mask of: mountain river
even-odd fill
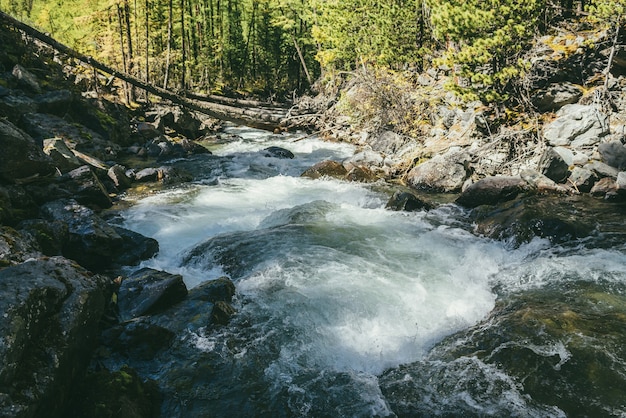
[[[183,275],[188,289],[225,275],[236,284],[235,315],[227,326],[187,330],[161,358],[134,365],[144,376],[156,379],[166,392],[163,416],[364,416],[519,416],[523,417],[626,416],[626,247],[623,241],[604,246],[601,235],[557,245],[539,237],[521,245],[474,235],[467,211],[453,204],[444,204],[431,211],[395,212],[384,208],[389,196],[386,186],[299,177],[306,168],[325,159],[341,161],[356,151],[351,145],[289,135],[275,135],[247,128],[228,126],[223,140],[209,144],[214,155],[180,163],[195,171],[195,182],[140,198],[122,213],[124,226],[159,240],[160,254],[140,265]],[[266,156],[262,150],[270,146],[284,147],[296,155],[292,160]]]

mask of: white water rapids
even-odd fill
[[[485,318],[495,306],[495,287],[518,288],[535,279],[525,263],[531,253],[535,255],[549,247],[545,240],[537,240],[513,250],[500,242],[477,237],[462,227],[463,211],[454,205],[444,205],[430,212],[394,212],[384,208],[389,196],[371,186],[328,179],[315,180],[298,177],[303,170],[324,159],[341,160],[355,153],[351,145],[324,142],[314,137],[294,142],[295,136],[279,136],[244,128],[231,127],[227,132],[241,136],[211,147],[217,160],[195,184],[143,198],[124,213],[125,226],[160,241],[160,253],[142,265],[183,275],[189,288],[227,274],[236,285],[237,318],[244,318],[249,329],[239,330],[239,323],[220,333],[194,334],[190,340],[198,350],[223,353],[227,336],[237,335],[238,346],[227,350],[236,360],[264,356],[258,365],[263,380],[275,393],[286,392],[294,415],[307,415],[313,395],[305,395],[319,384],[328,392],[328,375],[348,374],[362,407],[342,410],[347,415],[386,415],[390,413],[375,382],[385,369],[421,360],[433,346],[451,333],[470,327]],[[293,160],[264,156],[263,148],[280,145],[296,154]],[[548,255],[536,266],[553,265]],[[516,393],[515,405],[524,403]],[[265,346],[276,348],[262,355]]]

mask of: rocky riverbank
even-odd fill
[[[189,181],[193,175],[184,170],[185,161],[212,157],[195,139],[228,140],[215,135],[217,122],[178,108],[163,106],[132,110],[115,102],[94,73],[84,67],[82,74],[51,52],[26,45],[16,32],[2,31],[0,43],[16,47],[0,51],[0,188],[0,308],[4,319],[0,329],[0,410],[2,416],[65,416],[110,416],[113,406],[123,404],[130,416],[158,416],[160,394],[157,384],[143,381],[132,369],[100,370],[93,364],[86,375],[94,350],[124,353],[138,361],[151,358],[185,330],[224,323],[235,313],[230,303],[236,289],[227,277],[187,290],[181,276],[145,268],[121,280],[118,268],[136,264],[158,253],[158,242],[115,225],[115,213],[106,213],[128,189],[149,189]],[[483,104],[461,102],[442,88],[449,70],[439,69],[419,75],[423,91],[405,93],[431,97],[415,136],[393,130],[392,124],[360,125],[355,106],[371,93],[372,86],[356,76],[340,98],[301,101],[299,113],[307,106],[323,116],[311,121],[323,136],[360,145],[360,152],[343,162],[322,162],[302,174],[309,177],[329,176],[364,182],[388,181],[398,185],[387,207],[394,210],[430,210],[438,201],[430,193],[446,193],[470,211],[476,233],[520,244],[539,235],[560,243],[602,232],[621,240],[625,233],[617,216],[626,198],[626,150],[623,144],[626,127],[626,79],[619,58],[607,76],[594,79],[606,66],[605,33],[579,38],[543,39],[544,52],[531,62],[529,96],[537,112],[532,125],[505,125]],[[279,158],[292,158],[287,149],[267,149]],[[568,55],[554,45],[567,45]]]

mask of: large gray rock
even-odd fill
[[[550,111],[554,111],[559,109],[566,105],[576,103],[582,97],[583,93],[580,87],[568,82],[552,84],[538,91],[532,98],[533,105],[543,112]]]
[[[557,119],[544,128],[544,137],[549,144],[553,146],[571,146],[575,148],[582,148],[592,146],[600,142],[601,138],[609,134],[609,129],[608,116],[600,111],[597,107],[590,105],[569,104],[563,107],[557,112]]]
[[[23,88],[27,89],[34,93],[41,93],[41,88],[38,81],[36,76],[22,66],[18,64],[13,67],[12,75],[17,81],[19,86]]]
[[[560,154],[550,147],[544,152],[539,161],[538,166],[539,172],[555,182],[560,183],[565,181],[569,175],[569,166]]]
[[[61,138],[50,138],[44,140],[43,144],[44,146],[43,151],[48,155],[49,155],[54,162],[57,168],[63,173],[65,173],[81,166],[82,164],[71,150]]]
[[[90,206],[96,206],[100,208],[108,208],[112,206],[111,200],[105,187],[89,166],[84,165],[67,173],[59,179],[59,183],[70,192],[72,197],[82,204]]]
[[[603,143],[598,146],[598,151],[601,157],[603,162],[607,164],[620,170],[626,169],[626,147],[619,141],[610,141],[612,142]]]
[[[73,389],[73,385],[85,371],[97,342],[99,323],[109,296],[107,279],[91,273],[62,257],[54,257],[45,259],[35,259],[0,270],[0,359],[0,417],[59,417]]]
[[[22,233],[12,228],[4,226],[0,226],[0,268],[21,263],[29,259],[42,256],[37,243],[31,235]]]
[[[20,179],[38,176],[45,176],[55,173],[55,166],[49,156],[44,153],[41,147],[29,136],[6,120],[0,119],[0,162],[0,182],[6,182],[10,183]]]
[[[470,160],[467,154],[458,150],[450,150],[444,154],[439,154],[427,161],[415,167],[407,174],[406,181],[412,187],[418,190],[425,190],[441,192],[455,192],[460,191],[469,174],[468,168]]]
[[[580,193],[586,193],[590,191],[599,177],[593,171],[586,168],[580,167],[574,167],[568,180],[569,183],[577,189]]]
[[[339,178],[343,178],[349,173],[346,169],[341,163],[334,161],[327,160],[316,164],[303,172],[300,176],[315,179],[324,177]]]

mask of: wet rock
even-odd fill
[[[63,255],[63,245],[69,240],[69,231],[68,226],[65,222],[59,221],[51,221],[40,219],[29,219],[18,223],[18,229],[25,231],[34,238],[42,252],[47,256]]]
[[[186,139],[188,138],[184,138],[179,141],[179,143],[188,155],[211,154],[211,151],[205,147],[192,140]]]
[[[108,208],[113,205],[106,189],[89,166],[84,165],[65,174],[58,180],[62,187],[70,191],[71,195],[80,203],[89,206],[95,206],[101,208]]]
[[[460,205],[471,208],[483,205],[495,205],[516,198],[519,194],[530,190],[529,184],[520,177],[504,176],[493,176],[484,178],[472,184],[463,191],[456,201]]]
[[[119,290],[118,303],[120,316],[122,320],[126,321],[143,315],[147,315],[163,311],[184,299],[187,295],[187,289],[183,281],[182,276],[148,268],[143,268],[134,273],[124,280]]]
[[[151,167],[150,168],[146,168],[139,171],[134,174],[135,181],[140,182],[153,182],[159,180],[159,169]]]
[[[66,144],[61,138],[44,139],[43,146],[44,146],[43,151],[50,156],[56,166],[62,173],[66,173],[79,167],[83,164]]]
[[[33,177],[47,176],[55,173],[55,167],[50,157],[44,153],[41,147],[29,136],[9,122],[5,120],[0,119],[0,155],[0,181],[11,183],[17,180]]]
[[[571,83],[556,83],[540,90],[531,99],[534,106],[541,112],[553,111],[557,110],[566,105],[576,103],[582,97],[583,93],[581,88]]]
[[[164,133],[160,131],[152,123],[144,122],[139,122],[136,126],[137,134],[145,139],[152,139],[158,137]]]
[[[265,157],[271,157],[283,159],[291,159],[295,158],[294,154],[290,151],[284,148],[279,147],[275,146],[271,146],[271,147],[266,148],[263,150]]]
[[[159,245],[157,240],[145,236],[139,233],[117,226],[112,227],[123,240],[121,247],[118,248],[112,263],[123,266],[134,265],[139,263],[140,261],[148,259],[156,255],[159,250]]]
[[[95,271],[99,271],[111,267],[116,256],[124,244],[124,240],[113,228],[100,218],[90,209],[72,200],[60,200],[44,204],[41,209],[42,217],[47,220],[64,222],[68,227],[68,241],[62,244],[63,255],[76,261],[83,266]]]
[[[607,143],[603,143],[598,146],[598,151],[601,157],[602,161],[612,167],[614,167],[620,170],[626,169],[626,148],[621,141],[612,141]]]
[[[213,303],[219,301],[231,302],[236,290],[235,286],[231,280],[228,277],[224,276],[217,279],[204,282],[193,288],[189,292],[188,299],[193,300],[200,300]]]
[[[0,335],[3,342],[0,346],[0,402],[0,415],[16,417],[61,416],[62,407],[73,391],[73,384],[85,371],[97,342],[98,324],[109,296],[107,279],[90,273],[61,256],[47,259],[36,259],[0,270],[0,314],[3,319],[0,323]]]
[[[349,181],[368,183],[374,182],[378,180],[378,176],[371,170],[365,166],[353,166],[348,172],[345,177]]]
[[[551,146],[571,146],[574,148],[589,147],[599,143],[601,138],[609,134],[608,116],[592,105],[588,105],[571,104],[563,107],[557,112],[557,119],[544,128],[544,137]]]
[[[324,177],[339,178],[344,178],[348,173],[344,166],[340,163],[335,161],[331,161],[327,160],[316,164],[302,173],[301,176],[316,179]]]
[[[103,344],[108,348],[122,354],[135,360],[151,360],[160,352],[169,346],[176,335],[174,332],[150,321],[142,317],[122,324],[116,325],[104,331],[102,335]]]
[[[213,306],[211,313],[211,318],[213,323],[219,325],[227,325],[231,318],[236,312],[235,308],[227,302],[223,301],[217,301]]]
[[[364,150],[353,155],[342,162],[344,166],[348,171],[355,167],[359,166],[374,167],[382,167],[384,164],[384,159],[383,155],[377,152],[370,150]]]
[[[424,210],[431,210],[433,206],[415,194],[409,191],[396,191],[389,200],[386,205],[386,208],[395,211],[406,211],[408,212]]]
[[[546,176],[534,170],[528,169],[520,170],[520,177],[527,182],[535,193],[542,194],[566,194],[570,191],[565,187],[558,184]]]
[[[576,239],[589,236],[595,228],[595,223],[592,218],[587,222],[581,221],[579,213],[568,200],[564,198],[540,196],[531,196],[518,198],[495,207],[486,206],[476,209],[472,214],[476,233],[492,238],[508,241],[517,246],[530,241],[535,237],[546,238],[554,244],[563,244]]]
[[[558,183],[564,182],[569,177],[569,165],[564,160],[562,156],[552,148],[547,148],[540,159],[538,166],[540,173]]]
[[[28,90],[34,93],[41,93],[41,88],[37,79],[37,77],[20,65],[18,64],[13,67],[11,75],[17,80],[19,86]]]
[[[29,218],[37,216],[38,210],[37,204],[33,198],[33,194],[26,190],[23,186],[17,185],[7,185],[5,186],[0,186],[0,222],[7,225],[15,225],[20,221]]]
[[[82,379],[75,392],[69,408],[65,411],[64,416],[71,417],[82,417],[103,418],[107,417],[130,418],[143,418],[158,417],[160,413],[161,398],[156,382],[151,380],[143,381],[134,370],[124,365],[120,370],[114,371],[103,369],[89,372],[86,377]]]
[[[161,136],[148,142],[145,147],[146,148],[148,157],[156,158],[160,161],[175,158],[181,158],[187,156],[187,153],[183,146],[174,142],[165,136]]]
[[[467,154],[458,150],[450,150],[444,154],[439,154],[427,161],[420,164],[412,169],[407,175],[406,180],[409,185],[415,189],[439,192],[455,192],[460,191],[469,174],[468,169],[470,160]]]

